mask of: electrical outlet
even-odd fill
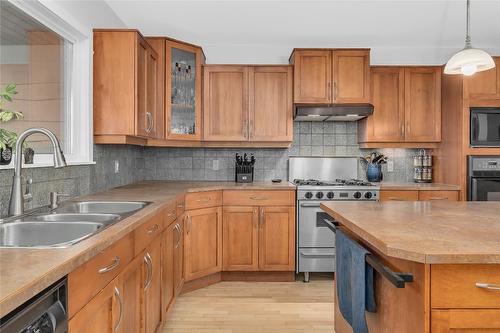
[[[390,160],[388,160],[387,163],[387,171],[390,172],[394,172],[394,161]]]
[[[219,170],[219,162],[216,158],[215,160],[213,160],[212,166],[212,170],[216,171]]]
[[[116,159],[114,162],[114,173],[117,174],[119,173],[119,167],[120,169],[119,163],[118,159],[117,161]]]

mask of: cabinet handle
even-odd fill
[[[260,196],[261,197],[257,196],[251,196],[253,197],[248,197],[252,200],[268,200],[268,197]]]
[[[115,286],[114,289],[114,293],[119,302],[120,308],[118,320],[114,327],[114,331],[115,333],[118,329],[122,321],[123,315],[123,306],[124,308],[123,300],[120,293],[119,289]]]
[[[259,214],[259,218],[260,228],[261,226],[261,229],[264,224],[264,208],[261,207],[260,210]]]
[[[429,200],[446,200],[449,198],[445,197],[430,197]]]
[[[208,202],[212,199],[209,197],[205,198],[197,199],[196,202]]]
[[[148,235],[150,235],[157,231],[159,229],[159,225],[157,224],[152,225],[154,226],[149,227],[146,231]]]
[[[327,97],[330,102],[332,99],[331,95],[332,93],[331,84],[329,81],[327,84],[327,90],[328,94],[327,94],[328,96]]]
[[[249,132],[249,138],[252,138],[253,134],[253,121],[251,120],[249,120],[249,124],[248,128]]]
[[[146,130],[147,133],[150,133],[153,127],[153,123],[152,114],[150,112],[146,112],[147,127]]]
[[[242,133],[244,138],[247,138],[248,134],[248,125],[247,121],[244,121],[243,124]]]
[[[390,199],[388,200],[395,201],[405,201],[405,199],[396,197],[391,197],[387,199]]]
[[[338,83],[334,82],[334,101],[335,101],[337,100],[338,92],[337,84]]]
[[[169,217],[175,216],[175,211],[169,213],[168,212],[167,217]]]
[[[180,244],[181,238],[181,231],[179,223],[178,225],[177,223],[174,227],[176,231],[178,239],[177,237],[177,239],[176,243],[175,248],[178,248]]]
[[[190,215],[187,215],[186,217],[187,221],[187,225],[186,230],[187,234],[189,234],[191,230],[191,225],[192,221],[190,220],[192,220]]]
[[[120,263],[120,257],[116,256],[115,256],[111,265],[105,267],[98,270],[98,273],[103,274],[111,271],[118,267]]]
[[[150,286],[152,281],[152,260],[150,255],[148,251],[144,257],[144,262],[146,263],[147,269],[147,277],[144,287],[145,292]]]
[[[259,224],[259,217],[260,219],[259,213],[257,208],[255,208],[253,209],[254,219],[253,218],[254,222],[254,227],[257,228],[258,228]],[[255,218],[256,215],[257,218]]]
[[[177,208],[182,209],[184,209],[184,205],[183,204],[179,204],[178,206],[177,204]]]
[[[500,291],[500,284],[495,284],[483,283],[479,283],[479,282],[475,284],[476,286],[477,287],[483,289],[498,291]]]

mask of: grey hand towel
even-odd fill
[[[339,229],[336,230],[336,288],[340,311],[345,320],[350,324],[353,329],[354,333],[368,333],[368,329],[365,317],[365,310],[372,312],[376,312],[376,307],[374,294],[373,275],[373,268],[365,263],[365,257],[369,252]]]

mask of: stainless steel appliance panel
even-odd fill
[[[298,253],[299,272],[335,272],[335,248],[299,248]]]
[[[314,179],[324,181],[334,180],[338,178],[349,179],[357,178],[358,163],[358,159],[354,157],[336,157],[332,158],[316,157],[290,157],[289,162],[289,180],[291,183],[295,179]]]
[[[317,220],[317,213],[323,211],[320,207],[320,201],[308,201],[306,202],[299,202],[298,207],[299,230],[298,239],[298,247],[302,248],[305,247],[334,247],[335,241],[334,233],[331,232],[327,225]]]

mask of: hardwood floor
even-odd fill
[[[308,283],[298,282],[223,282],[201,289],[181,295],[176,302],[163,332],[168,333],[220,332],[225,333],[290,333],[307,332],[321,333],[325,332],[333,333],[333,299],[334,291],[332,279],[312,281]]]

